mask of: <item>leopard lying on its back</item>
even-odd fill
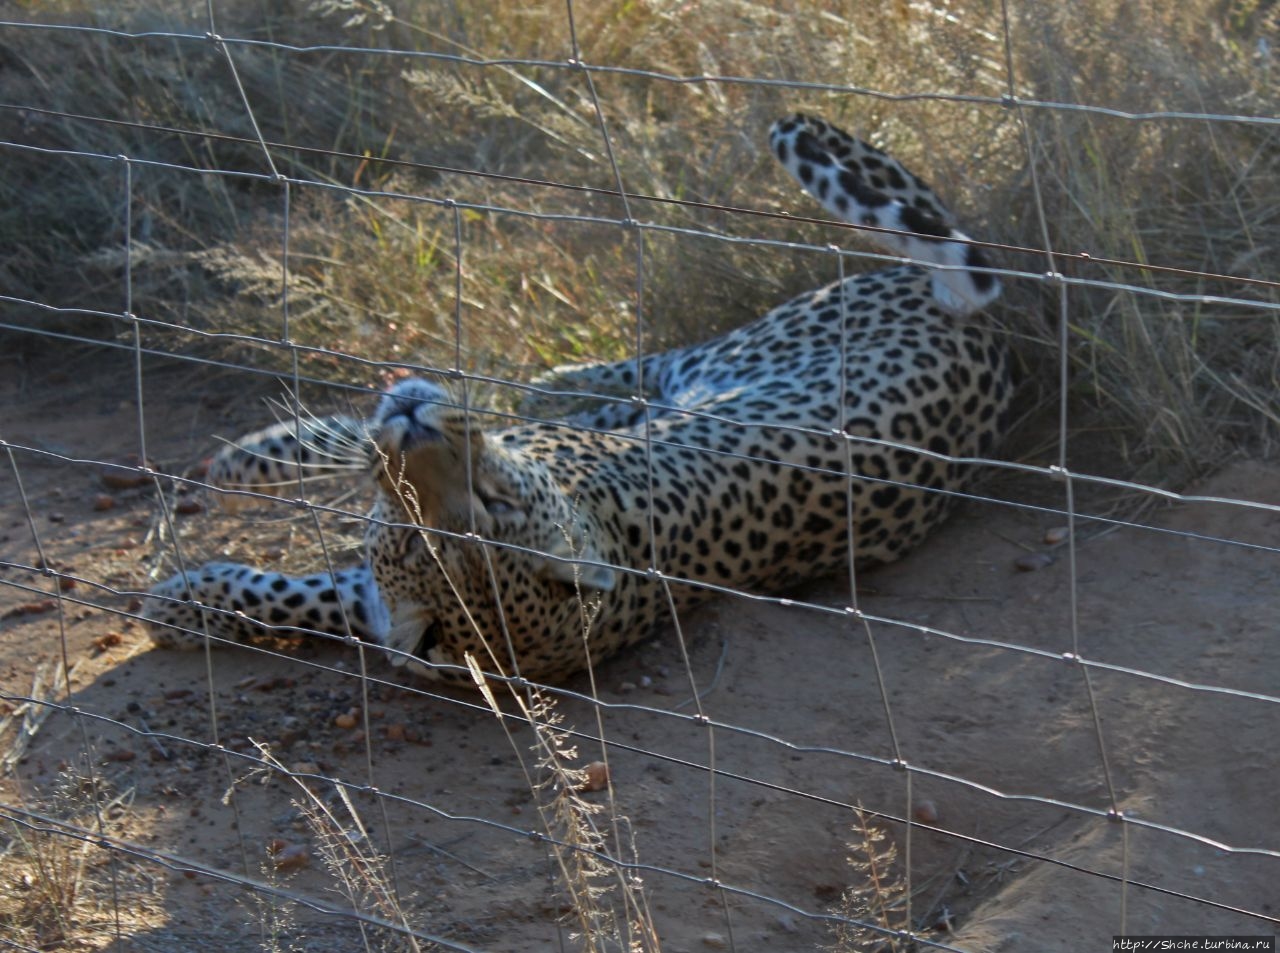
[[[157,585],[146,609],[158,645],[201,646],[206,625],[213,636],[245,639],[273,625],[357,636],[393,649],[392,658],[436,678],[467,682],[466,652],[486,669],[541,680],[559,680],[649,635],[672,611],[654,568],[668,579],[677,612],[721,588],[768,593],[848,567],[850,537],[860,565],[897,560],[936,527],[969,468],[955,459],[990,455],[999,438],[1009,394],[1007,355],[997,335],[968,317],[999,296],[1000,286],[927,186],[888,156],[817,119],[798,114],[774,124],[772,152],[805,189],[842,220],[879,227],[872,236],[896,253],[943,267],[894,266],[800,295],[755,322],[709,342],[633,361],[558,370],[554,387],[591,394],[644,395],[645,401],[604,399],[565,422],[492,427],[482,412],[464,410],[442,382],[409,378],[386,392],[370,422],[341,417],[269,428],[223,450],[208,475],[215,485],[290,495],[299,470],[355,457],[377,477],[377,497],[366,529],[367,566],[300,579],[231,564],[210,564]],[[583,601],[594,614],[585,640]]]

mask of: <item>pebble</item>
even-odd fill
[[[148,484],[151,478],[147,475],[114,468],[104,468],[100,474],[100,481],[104,487],[115,490],[134,489]]]
[[[609,787],[610,779],[608,767],[604,762],[597,761],[587,764],[583,769],[585,777],[583,783],[578,789],[582,792],[605,790]]]
[[[939,819],[939,813],[936,804],[931,800],[924,799],[920,801],[915,807],[913,813],[914,819],[920,823],[929,824],[936,824]]]
[[[725,949],[728,945],[724,935],[714,932],[708,932],[702,936],[702,942],[704,946],[714,949]]]
[[[1052,527],[1046,531],[1043,538],[1044,543],[1050,545],[1057,545],[1065,541],[1069,535],[1069,531],[1067,527]]]
[[[41,614],[54,611],[57,607],[56,601],[51,599],[47,599],[36,602],[31,602],[19,604],[5,613],[5,617]]]
[[[1052,564],[1054,560],[1052,555],[1042,552],[1032,552],[1023,554],[1014,561],[1014,565],[1017,570],[1023,572],[1031,572],[1040,570]]]
[[[277,840],[268,845],[268,850],[271,855],[274,868],[278,871],[285,872],[304,868],[310,865],[310,854],[305,845],[301,844],[289,844]]]

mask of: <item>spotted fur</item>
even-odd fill
[[[842,220],[875,227],[871,235],[892,252],[938,267],[901,264],[796,296],[753,323],[708,342],[631,361],[560,369],[545,388],[602,396],[562,422],[506,424],[461,403],[441,380],[405,380],[387,392],[368,423],[343,417],[279,424],[222,451],[210,475],[219,485],[290,495],[300,473],[335,454],[374,472],[378,490],[366,533],[367,565],[338,575],[297,579],[214,563],[157,585],[147,611],[161,644],[199,644],[205,618],[213,634],[239,638],[265,624],[355,635],[389,648],[392,659],[440,680],[468,681],[463,658],[472,654],[484,668],[539,680],[559,680],[650,634],[654,627],[721,588],[768,594],[848,567],[850,539],[859,565],[892,562],[921,542],[938,524],[973,468],[962,459],[990,456],[999,441],[1009,396],[1007,355],[998,335],[971,315],[999,295],[999,283],[929,188],[891,157],[819,120],[799,114],[774,124],[770,143],[775,156],[808,192]]]

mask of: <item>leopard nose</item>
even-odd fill
[[[448,402],[448,393],[437,384],[420,378],[410,378],[399,383],[384,394],[379,404],[376,415],[377,422],[384,424],[397,417],[403,417],[412,422],[426,406]]]
[[[375,441],[382,450],[404,453],[421,446],[442,441],[445,436],[438,427],[438,416],[440,405],[447,400],[447,395],[443,390],[421,381],[424,386],[409,388],[398,387],[384,395],[378,409],[373,435]]]
[[[415,397],[393,393],[389,393],[383,396],[378,416],[380,421],[384,424],[398,417],[403,417],[412,421],[416,411],[421,405],[421,400]]]

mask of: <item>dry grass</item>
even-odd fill
[[[533,689],[526,697],[512,682],[496,687],[510,690],[509,704],[534,733],[530,760],[508,729],[508,737],[520,757],[554,864],[570,942],[585,953],[661,953],[661,944],[641,878],[627,870],[626,864],[637,862],[635,846],[629,835],[629,820],[619,815],[610,795],[603,804],[586,799],[582,792],[593,790],[611,792],[606,762],[598,762],[590,769],[579,765],[580,751],[571,742],[553,697]],[[507,730],[504,707],[478,663],[470,656],[466,657],[473,677],[486,703]]]
[[[19,941],[32,940],[41,948],[59,948],[82,930],[79,912],[83,905],[90,847],[87,841],[69,837],[55,830],[13,822],[7,824],[4,833],[7,844],[3,854],[6,868],[5,885],[0,894],[0,940]]]
[[[854,873],[853,883],[842,894],[832,912],[843,919],[834,926],[833,953],[914,953],[918,948],[914,942],[901,939],[897,934],[911,931],[910,907],[896,847],[884,829],[875,825],[869,813],[857,806],[851,826],[853,838],[848,844],[848,862]]]
[[[927,174],[975,234],[1031,250],[1045,247],[1118,263],[1057,258],[1057,271],[1134,288],[1074,287],[1063,302],[1054,286],[1015,280],[1000,316],[1020,343],[1032,402],[1055,400],[1058,321],[1069,322],[1072,393],[1081,425],[1112,430],[1130,470],[1180,482],[1240,444],[1270,448],[1276,425],[1277,320],[1243,304],[1168,300],[1140,293],[1146,289],[1277,302],[1275,287],[1144,270],[1144,264],[1264,280],[1279,226],[1275,130],[1268,126],[1170,119],[1135,121],[1093,113],[921,99],[907,101],[734,82],[674,84],[632,73],[595,74],[594,93],[580,72],[546,66],[478,66],[440,59],[231,45],[232,57],[259,126],[280,171],[310,182],[372,190],[375,196],[301,185],[290,190],[288,329],[295,343],[368,358],[448,365],[517,380],[556,362],[614,358],[634,348],[638,273],[635,234],[612,227],[448,208],[408,198],[422,194],[487,207],[621,218],[618,199],[529,183],[526,179],[611,188],[616,180],[600,135],[597,100],[621,180],[631,194],[808,215],[815,212],[771,166],[761,141],[771,119],[798,106],[822,113],[878,141]],[[983,0],[946,8],[902,2],[850,19],[829,5],[798,0],[771,6],[727,0],[701,4],[577,5],[579,56],[590,63],[683,76],[752,77],[845,85],[889,92],[1001,96],[1010,89],[1000,5]],[[243,172],[268,169],[222,54],[206,41],[11,32],[0,82],[3,101],[27,108],[0,110],[0,136],[10,141]],[[1007,35],[1018,97],[1135,110],[1274,115],[1278,95],[1258,39],[1276,35],[1266,7],[1248,4],[1136,2],[1017,6]],[[132,195],[134,312],[185,327],[282,337],[283,192],[272,183],[134,166]],[[124,171],[121,164],[9,152],[0,195],[0,265],[8,294],[68,308],[122,309]],[[564,7],[491,1],[462,4],[242,0],[215,5],[222,36],[305,45],[386,47],[415,53],[564,62],[573,51]],[[650,232],[644,242],[642,325],[650,347],[689,340],[746,321],[794,291],[834,277],[831,258]],[[739,236],[851,242],[830,229],[636,199],[630,214],[643,221]],[[205,32],[199,4],[42,4],[40,19],[142,31]],[[213,350],[230,361],[289,367],[287,350],[200,342],[174,330],[152,331],[147,343],[168,351]],[[306,374],[374,384],[367,366],[324,354],[303,356]],[[218,140],[65,118],[38,109],[232,136]],[[1005,253],[1003,265],[1037,274],[1050,268],[1043,253]],[[121,334],[109,318],[70,319],[77,333]],[[49,313],[13,308],[10,321],[50,327]],[[444,173],[439,166],[481,171],[492,177]]]
[[[313,782],[289,773],[265,745],[258,745],[258,753],[266,766],[291,780],[298,792],[293,801],[336,892],[355,915],[351,918],[359,937],[358,948],[368,953],[419,953],[430,946],[419,942],[412,923],[402,901],[391,858],[377,848],[349,790],[338,784],[325,792]],[[263,928],[263,953],[277,953],[300,934],[292,928],[292,911],[276,897],[253,894],[254,913]],[[285,845],[280,841],[264,870],[269,878],[304,867],[309,856],[304,844]]]
[[[1276,427],[1277,320],[1244,304],[1174,301],[1140,293],[1146,289],[1276,302],[1275,287],[1144,270],[1142,264],[1263,279],[1277,238],[1277,163],[1273,127],[1170,119],[1135,121],[1093,113],[917,99],[906,101],[733,82],[674,84],[631,73],[595,74],[593,90],[574,70],[232,44],[232,56],[255,116],[280,171],[311,182],[373,190],[374,196],[304,186],[291,189],[288,303],[294,342],[370,358],[449,365],[516,380],[556,362],[617,357],[635,346],[637,270],[636,236],[617,228],[451,208],[381,194],[428,195],[486,207],[621,218],[618,199],[532,184],[524,178],[611,189],[616,180],[600,135],[597,100],[621,180],[632,194],[809,215],[814,211],[770,164],[761,143],[770,119],[797,106],[820,112],[878,141],[927,174],[976,234],[1023,248],[1085,253],[1116,264],[1057,258],[1057,271],[1135,289],[1073,288],[1063,302],[1054,286],[1016,280],[1000,316],[1020,342],[1033,402],[1055,397],[1058,321],[1070,323],[1072,392],[1083,426],[1112,428],[1133,473],[1150,463],[1177,483],[1241,443],[1269,447]],[[853,20],[814,1],[763,5],[727,0],[705,4],[576,6],[580,58],[592,63],[683,76],[753,77],[846,85],[889,92],[1000,96],[1010,89],[999,4],[973,0],[960,9],[899,2]],[[11,141],[247,172],[267,168],[223,57],[209,42],[22,31],[7,45],[2,100],[29,108],[0,111],[0,135]],[[1139,2],[1018,6],[1008,31],[1018,97],[1135,110],[1274,115],[1277,90],[1257,39],[1276,33],[1264,7],[1203,2],[1176,6]],[[270,183],[135,166],[132,199],[134,312],[189,328],[282,336],[283,190]],[[9,294],[64,306],[116,311],[123,305],[123,167],[10,152],[11,171],[0,186],[0,262]],[[216,4],[218,32],[227,37],[563,62],[573,49],[563,6],[488,2],[422,5],[341,1],[242,2]],[[745,321],[797,289],[834,277],[830,257],[650,233],[644,243],[642,326],[652,347],[691,339]],[[741,236],[849,242],[828,229],[636,199],[631,214],[639,220]],[[202,33],[208,24],[185,4],[115,4],[107,14],[80,0],[44,4],[40,18],[118,28]],[[325,355],[303,357],[307,374],[371,383],[368,367]],[[60,118],[37,108],[218,133],[231,141]],[[285,351],[217,344],[224,358],[288,367]],[[148,342],[169,351],[210,348],[175,331],[153,331]],[[1003,265],[1036,273],[1049,270],[1044,254],[1006,252]],[[76,320],[78,332],[119,334],[109,319]],[[496,178],[446,173],[436,166],[482,171]],[[49,326],[48,313],[30,313],[28,323]]]
[[[122,929],[122,907],[130,925],[139,921],[145,908],[135,877],[121,878],[119,863],[104,863],[104,855],[89,832],[101,828],[103,817],[117,819],[127,811],[132,791],[108,795],[101,780],[94,781],[68,770],[50,792],[22,791],[22,808],[5,808],[0,825],[0,944],[26,950],[99,949]]]

